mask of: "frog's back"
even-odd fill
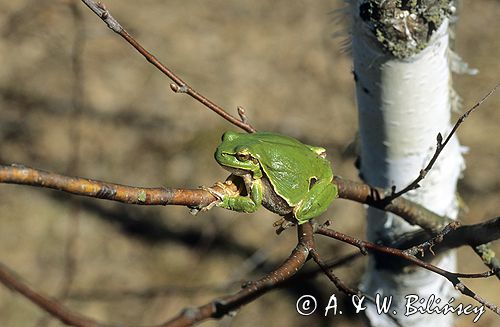
[[[302,200],[304,193],[308,191],[311,183],[311,178],[318,179],[331,179],[333,175],[329,161],[321,156],[310,147],[293,138],[287,136],[265,132],[251,134],[255,141],[254,146],[258,148],[259,161],[264,172],[268,177],[276,192],[280,195],[285,195],[290,205],[295,205]]]
[[[248,135],[256,140],[256,141],[264,143],[280,145],[297,146],[305,146],[305,145],[296,139],[288,136],[274,133],[270,132],[254,132],[256,133],[248,134]]]

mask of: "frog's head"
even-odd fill
[[[258,160],[252,150],[252,138],[247,134],[228,131],[223,134],[221,143],[217,148],[214,156],[217,162],[232,173],[236,175],[242,175],[251,172],[254,179],[262,178],[262,171]]]

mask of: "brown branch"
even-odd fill
[[[361,291],[353,289],[348,286],[343,282],[332,272],[330,267],[329,267],[323,262],[318,253],[315,249],[311,249],[311,256],[316,263],[322,271],[338,289],[347,295],[351,296],[352,295],[361,295]]]
[[[433,249],[437,252],[440,252],[465,245],[469,245],[481,259],[483,263],[496,273],[497,278],[500,279],[500,262],[489,243],[496,240],[500,239],[500,216],[487,221],[470,225],[463,225],[450,232],[446,236],[446,241],[436,245]]]
[[[122,202],[127,204],[150,205],[179,205],[197,208],[203,208],[217,199],[207,191],[200,189],[152,188],[135,187],[83,178],[66,176],[18,165],[0,165],[0,183],[9,183],[49,188],[66,192],[77,195]],[[403,198],[398,198],[389,203],[383,202],[383,190],[364,184],[354,182],[335,177],[334,182],[338,187],[340,198],[348,199],[373,206],[377,208],[397,214],[411,224],[420,226],[433,235],[438,234],[452,220],[435,214],[421,206]],[[473,246],[475,251],[492,270],[500,268],[500,262],[494,258],[494,251],[488,246],[470,242],[460,244]],[[476,231],[469,234],[478,236],[480,235],[487,236],[488,242],[498,238],[492,238],[498,233],[480,233]],[[489,229],[488,225],[484,225],[480,230]],[[466,229],[461,230],[462,235],[466,235]]]
[[[323,263],[326,268],[330,269],[330,270],[344,265],[361,257],[362,257],[362,254],[358,252],[353,252],[353,253],[337,258],[328,260]],[[293,283],[312,278],[316,276],[320,273],[324,272],[323,268],[318,265],[316,269],[300,273],[296,275],[285,283],[284,285],[293,284]]]
[[[349,296],[356,295],[361,295],[362,293],[358,290],[352,289],[341,280],[332,272],[331,268],[324,263],[318,253],[316,249],[312,249],[310,254],[313,259],[322,271],[337,288],[337,289],[341,291],[345,294]]]
[[[408,261],[416,265],[439,274],[445,277],[453,275],[454,277],[465,278],[481,278],[490,277],[496,273],[492,270],[482,273],[467,274],[461,273],[450,272],[433,265],[417,258],[413,255],[409,254],[406,250],[401,250],[396,248],[380,245],[370,242],[361,240],[334,230],[328,228],[324,226],[315,225],[315,233],[339,240],[357,247],[362,253],[366,253],[369,251],[374,251],[398,257]]]
[[[278,287],[295,275],[301,268],[307,260],[309,256],[310,250],[314,248],[313,231],[311,223],[308,223],[298,226],[298,244],[284,263],[275,270],[256,282],[247,283],[240,291],[233,295],[220,298],[199,307],[190,309],[185,309],[176,317],[161,325],[164,327],[175,327],[190,326],[210,318],[220,318],[229,313],[252,301],[269,291]]]
[[[10,165],[0,165],[0,183],[7,183],[49,188],[78,195],[121,202],[129,204],[148,205],[166,205],[205,206],[217,199],[208,192],[201,189],[153,188],[137,187],[105,182],[84,178],[67,176],[14,164]],[[403,198],[397,199],[391,203],[384,206],[380,205],[383,201],[383,195],[381,189],[335,177],[334,182],[338,186],[340,198],[348,199],[373,206],[377,208],[397,214],[411,224],[420,226],[432,234],[438,234],[452,220],[435,214],[421,206]],[[479,245],[482,240],[492,241],[500,237],[497,231],[498,225],[498,218],[497,220],[477,225],[466,225],[458,228],[463,238],[466,234],[475,235],[475,240],[470,240],[461,244]],[[479,232],[489,229],[493,232],[487,234]]]
[[[452,283],[456,289],[460,291],[461,293],[474,299],[500,316],[500,308],[497,306],[485,300],[480,297],[461,282],[459,278],[485,278],[493,275],[497,272],[491,270],[487,272],[482,273],[468,274],[451,272],[438,267],[419,259],[412,255],[407,254],[404,250],[388,247],[365,241],[357,239],[342,233],[335,231],[324,226],[314,225],[314,231],[315,233],[339,240],[357,247],[362,253],[366,253],[369,251],[381,253],[401,258],[423,268],[433,272],[442,276]]]
[[[0,183],[7,183],[49,188],[66,192],[77,195],[122,202],[127,204],[150,205],[166,205],[205,206],[217,199],[207,191],[200,189],[152,188],[135,187],[83,178],[67,176],[14,164],[10,165],[0,165]],[[437,234],[451,219],[437,215],[421,206],[403,198],[397,199],[391,203],[383,205],[383,190],[381,189],[335,177],[334,182],[338,187],[340,198],[348,199],[373,206],[377,208],[397,214],[413,225],[418,225],[431,233]]]
[[[347,199],[372,206],[373,207],[396,214],[410,224],[419,226],[431,235],[438,235],[445,226],[453,222],[451,218],[440,216],[420,205],[402,197],[387,201],[385,195],[385,191],[381,188],[374,187],[364,184],[346,180],[336,176],[333,182],[338,186],[339,198]],[[469,234],[478,237],[482,237],[485,242],[481,245],[471,242],[456,243],[454,247],[462,245],[470,245],[474,251],[491,270],[497,271],[497,278],[500,279],[500,261],[495,257],[495,253],[491,247],[486,243],[499,238],[497,233],[478,233],[477,230]],[[456,237],[458,241],[464,241],[466,237],[465,229],[470,227],[462,226],[463,230],[459,228],[462,238]],[[489,227],[486,226],[480,227],[482,231],[486,231]],[[491,229],[497,231],[498,229]]]
[[[66,325],[80,327],[91,327],[106,326],[88,318],[83,316],[68,309],[57,301],[39,293],[30,288],[29,286],[22,282],[2,264],[0,264],[0,282],[8,288],[21,294],[39,307],[59,320]]]
[[[431,239],[403,251],[407,254],[415,256],[416,254],[420,253],[423,258],[426,250],[429,250],[433,255],[437,255],[436,254],[433,249],[433,247],[442,242],[444,238],[444,236],[455,230],[460,227],[460,223],[458,221],[454,221],[449,224],[441,231],[435,236]]]
[[[476,246],[474,248],[475,253],[480,257],[484,264],[490,268],[491,269],[497,271],[496,275],[499,280],[500,278],[500,261],[496,255],[495,251],[493,251],[490,245],[491,244],[484,244]]]
[[[335,275],[330,267],[322,261],[316,249],[311,249],[310,254],[313,259],[323,272],[329,279],[340,291],[349,296],[357,295],[361,297],[365,297],[370,303],[377,304],[374,298],[362,292],[358,289],[354,289],[345,284],[342,280]],[[387,313],[387,317],[391,320],[398,326],[402,327],[398,320],[393,316]]]
[[[389,202],[400,197],[406,193],[412,190],[416,189],[420,187],[420,183],[426,176],[432,168],[442,151],[446,146],[449,142],[460,126],[470,114],[474,111],[488,98],[496,91],[500,84],[497,84],[494,88],[489,91],[485,96],[463,114],[459,118],[446,138],[443,143],[443,136],[439,132],[436,138],[437,143],[435,152],[427,165],[424,169],[420,170],[419,175],[411,183],[401,190],[396,192],[396,187],[392,186],[390,195],[384,199]]]
[[[113,17],[103,3],[89,0],[82,0],[82,2],[94,12],[97,16],[103,20],[110,29],[121,36],[141,54],[145,57],[145,59],[168,77],[173,83],[169,85],[174,93],[185,93],[187,94],[234,125],[250,133],[255,132],[255,129],[246,121],[240,120],[226,112],[223,108],[213,102],[194,89],[188,84],[174,73],[149,52],[123,28],[119,22]]]
[[[66,192],[77,195],[109,200],[121,202],[129,204],[148,205],[178,205],[196,207],[204,207],[217,199],[208,192],[200,189],[155,188],[151,188],[135,187],[76,177],[72,177],[35,169],[19,165],[11,165],[9,166],[0,164],[0,183],[6,183],[28,185],[49,188]]]
[[[438,245],[437,246],[443,249],[455,248],[464,245],[468,245],[475,247],[500,239],[500,216],[487,221],[475,224],[458,226],[446,235],[446,241]]]
[[[454,221],[447,217],[440,216],[420,205],[404,198],[398,198],[388,201],[384,189],[370,186],[369,185],[343,179],[336,176],[333,181],[338,186],[339,198],[349,199],[357,202],[369,205],[378,209],[394,213],[402,218],[411,225],[418,225],[431,234],[437,234],[449,223]]]

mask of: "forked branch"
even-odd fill
[[[363,253],[376,252],[401,258],[409,262],[442,276],[454,285],[455,288],[465,295],[474,299],[500,316],[500,308],[494,304],[487,301],[482,298],[462,283],[460,278],[484,278],[495,275],[498,271],[492,270],[482,273],[469,274],[450,272],[419,259],[407,251],[381,245],[357,239],[345,234],[335,231],[324,226],[315,225],[314,228],[315,233],[330,237],[355,246]]]
[[[361,203],[389,212],[396,214],[410,224],[419,226],[425,230],[430,235],[438,235],[445,226],[453,222],[451,218],[440,216],[422,206],[403,197],[396,198],[389,201],[385,199],[387,195],[382,188],[373,187],[369,185],[343,179],[339,177],[335,177],[333,182],[337,185],[339,193],[339,198],[347,199]],[[495,222],[485,222],[481,229],[483,233],[479,233],[476,229],[472,235],[467,234],[473,230],[470,226],[461,226],[459,229],[462,237],[455,237],[447,240],[446,244],[454,243],[453,248],[462,245],[469,245],[480,258],[486,266],[495,271],[498,279],[500,279],[500,260],[496,258],[495,253],[489,244],[486,243],[489,236],[494,240],[498,239],[498,233],[490,231],[500,230],[498,226],[488,232],[484,232],[489,229],[486,224],[498,223],[496,219]],[[470,237],[484,238],[485,242],[481,243],[470,240]]]

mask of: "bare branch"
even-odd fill
[[[445,235],[450,233],[452,230],[456,230],[460,225],[459,221],[454,221],[449,224],[441,231],[435,236],[431,239],[421,244],[412,247],[404,251],[407,254],[415,256],[417,253],[421,253],[423,257],[426,250],[429,250],[434,256],[435,254],[432,248],[437,244],[441,243],[443,240]]]
[[[207,205],[216,200],[209,192],[199,189],[154,188],[148,188],[136,187],[104,182],[83,178],[66,176],[41,170],[34,169],[19,165],[0,165],[0,183],[7,183],[27,185],[49,188],[79,195],[121,202],[130,204],[147,205],[177,205],[197,207],[202,207]]]
[[[149,52],[136,40],[130,35],[112,15],[102,2],[97,2],[89,0],[82,0],[82,2],[94,12],[97,16],[103,20],[110,29],[121,36],[140,53],[144,56],[146,60],[167,76],[167,77],[174,82],[169,87],[176,93],[185,93],[193,98],[231,123],[250,133],[255,132],[255,130],[248,122],[240,120],[226,112],[223,108],[213,102],[194,89],[188,84],[174,73]]]
[[[345,284],[341,279],[336,276],[328,265],[323,262],[318,253],[315,249],[311,249],[311,256],[316,263],[322,271],[329,279],[340,291],[349,296],[357,295],[362,296],[372,303],[374,304],[376,303],[375,299],[367,294],[363,293],[359,289],[354,289]],[[393,321],[396,325],[402,327],[402,326],[395,317],[391,315],[386,316]]]
[[[311,249],[311,256],[323,272],[337,288],[338,289],[347,295],[351,296],[352,295],[361,295],[361,291],[353,289],[348,286],[337,277],[331,270],[321,259],[318,253],[314,248],[312,251]]]
[[[465,295],[471,297],[497,314],[500,315],[500,308],[492,303],[488,302],[480,297],[461,282],[459,278],[485,278],[493,275],[497,272],[491,270],[483,273],[467,274],[451,272],[445,270],[419,259],[412,255],[407,254],[404,250],[388,247],[365,241],[357,239],[342,233],[335,231],[324,226],[315,225],[314,228],[315,233],[334,238],[355,246],[359,248],[362,253],[366,253],[369,251],[382,253],[401,258],[416,265],[445,277],[447,279],[453,284],[455,288]]]
[[[386,197],[386,201],[391,201],[399,197],[412,190],[416,189],[420,187],[419,183],[424,179],[433,166],[437,160],[442,151],[446,146],[456,132],[460,126],[469,115],[476,109],[488,98],[496,91],[500,84],[497,84],[494,88],[490,90],[487,94],[472,107],[459,117],[457,121],[449,134],[443,143],[443,136],[439,132],[436,138],[437,143],[435,152],[433,156],[425,168],[421,170],[417,178],[407,186],[401,190],[396,192],[395,190],[395,186],[392,187],[390,196]]]
[[[454,228],[454,230],[448,232],[446,236],[446,241],[439,245],[440,247],[453,248],[465,245],[469,245],[473,247],[476,247],[482,244],[486,244],[493,241],[500,239],[500,216],[487,221],[475,224],[458,226]]]
[[[439,274],[445,277],[453,275],[454,277],[465,278],[482,278],[489,277],[495,274],[495,271],[490,270],[486,272],[482,273],[467,274],[451,272],[447,271],[417,258],[413,255],[408,253],[407,250],[401,250],[396,248],[380,245],[370,242],[361,240],[342,233],[335,231],[324,226],[315,225],[315,233],[330,237],[355,246],[363,253],[368,253],[368,251],[374,251],[398,257],[408,261],[416,265]]]
[[[391,201],[387,200],[384,189],[370,186],[369,185],[343,179],[336,175],[333,182],[338,186],[339,198],[349,199],[361,203],[366,204],[379,209],[393,213],[401,217],[411,225],[418,225],[431,234],[437,234],[449,223],[453,221],[451,218],[439,216],[422,206],[404,198],[398,198]]]
[[[500,239],[500,216],[487,221],[470,225],[462,225],[451,231],[446,236],[446,241],[438,244],[434,247],[435,251],[441,252],[453,248],[465,245],[469,245],[481,259],[484,264],[492,270],[496,272],[496,276],[500,279],[500,262],[489,243],[496,240]]]
[[[217,199],[207,191],[200,189],[152,188],[135,187],[83,178],[67,176],[26,167],[19,165],[0,165],[0,183],[8,183],[50,188],[78,195],[121,202],[129,204],[148,205],[179,205],[197,208],[203,208]],[[395,213],[411,224],[420,226],[433,235],[437,234],[452,220],[435,214],[421,206],[403,198],[399,198],[389,203],[384,201],[382,189],[374,188],[367,185],[345,180],[335,176],[334,180],[339,190],[339,197],[352,200],[370,205],[380,209]],[[495,270],[500,268],[500,262],[494,258],[494,251],[487,244],[481,245],[476,242],[463,243],[459,245],[469,244],[490,268]],[[497,233],[491,233],[466,232],[467,225],[462,227],[465,229],[460,229],[461,239],[466,239],[464,235],[488,236],[485,243],[499,238]],[[484,225],[480,230],[489,229],[489,225]]]
[[[153,188],[146,188],[129,186],[76,177],[72,177],[18,165],[0,165],[0,183],[8,183],[50,188],[78,195],[110,200],[131,204],[148,205],[171,205],[202,206],[207,205],[216,200],[209,192],[199,189]],[[395,213],[414,225],[418,225],[432,233],[438,233],[447,223],[452,221],[447,218],[439,216],[412,202],[402,198],[385,205],[382,189],[374,188],[367,185],[344,180],[336,176],[334,181],[339,189],[339,197],[363,203]]]
[[[499,280],[500,278],[500,261],[496,255],[495,251],[491,248],[490,244],[483,244],[481,245],[475,246],[474,249],[475,253],[480,257],[484,264],[490,268],[491,269],[497,271],[496,275]]]
[[[233,295],[214,300],[200,307],[184,310],[176,317],[162,325],[164,327],[177,327],[190,326],[207,319],[212,318],[220,318],[229,313],[250,302],[269,291],[278,287],[288,280],[297,273],[307,260],[311,249],[315,248],[314,247],[312,223],[306,223],[297,227],[299,241],[296,247],[282,265],[275,270],[258,281],[246,284],[240,291]]]
[[[73,194],[121,202],[130,204],[147,205],[168,205],[205,206],[217,199],[207,191],[200,189],[152,188],[135,187],[83,178],[67,176],[14,164],[10,165],[0,165],[0,183],[8,183],[49,188],[67,192]],[[394,213],[402,217],[411,224],[420,226],[429,232],[436,234],[448,223],[453,220],[437,215],[417,204],[403,198],[397,199],[388,205],[384,200],[382,189],[372,187],[368,185],[354,182],[335,177],[334,182],[339,188],[339,197],[352,200]]]
[[[402,197],[399,197],[390,201],[386,200],[384,189],[370,186],[369,185],[346,180],[336,176],[333,182],[338,186],[339,198],[349,199],[357,202],[369,205],[376,208],[396,214],[410,224],[419,226],[431,235],[438,235],[445,226],[453,222],[451,218],[440,216],[420,205]],[[480,247],[478,242],[474,244],[465,242],[453,247],[469,244],[475,252],[489,268],[497,272],[497,276],[500,280],[500,261],[495,257],[495,253],[489,245],[484,243],[500,238],[497,233],[478,233],[477,231],[470,234],[476,237],[483,237],[484,242]],[[466,236],[460,231],[462,239]],[[488,227],[482,227],[484,231]],[[469,227],[462,226],[464,229]]]

